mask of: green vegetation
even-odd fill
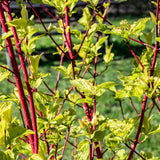
[[[42,27],[33,23],[33,19],[28,16],[28,12],[23,0],[17,0],[21,9],[21,17],[12,17],[9,6],[8,0],[0,1],[0,19],[3,30],[3,33],[0,38],[1,44],[0,49],[4,51],[7,47],[11,65],[10,69],[4,63],[5,56],[3,52],[2,61],[0,61],[0,80],[1,84],[0,101],[0,129],[2,134],[0,136],[0,159],[22,160],[53,160],[71,159],[78,160],[102,160],[107,159],[114,160],[158,160],[160,156],[159,152],[160,126],[159,122],[160,102],[160,81],[159,48],[160,39],[159,28],[159,23],[160,1],[154,2],[157,11],[155,15],[140,17],[140,19],[127,17],[116,19],[111,23],[112,20],[106,16],[110,3],[102,2],[101,6],[97,6],[98,0],[82,0],[88,4],[83,8],[83,15],[78,21],[76,26],[70,23],[70,18],[76,12],[75,7],[78,0],[32,0],[32,3],[52,5],[57,11],[57,18],[44,9],[53,19],[57,21],[56,25],[52,24],[46,25],[42,22],[40,17],[30,2],[26,1],[41,23]],[[39,28],[44,33],[41,35],[35,35]],[[51,35],[52,31],[58,32],[58,35]]]

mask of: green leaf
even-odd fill
[[[78,145],[78,150],[77,148],[78,151],[83,150],[85,146],[89,146],[89,141],[88,140],[85,140],[81,141]]]
[[[34,56],[30,55],[28,56],[30,63],[30,68],[33,75],[34,76],[36,77],[38,73],[39,62],[40,60],[41,55],[32,55]]]
[[[111,46],[106,46],[105,51],[106,52],[104,56],[103,57],[104,63],[107,64],[111,62],[113,60],[114,54],[112,53],[111,52],[113,45],[109,45]]]
[[[150,123],[152,116],[148,118],[149,117],[144,116],[142,129],[142,133],[143,131],[145,135],[149,135],[148,134],[151,128],[151,124]]]
[[[13,106],[12,102],[1,102],[0,105],[0,120],[4,119],[6,122],[11,123],[12,119],[12,110]]]
[[[14,160],[14,155],[12,151],[10,150],[6,150],[8,151],[0,151],[0,159],[3,160]]]
[[[34,37],[30,39],[29,39],[27,47],[29,51],[31,48],[33,50],[35,47],[35,41],[36,41],[42,37],[43,35],[44,34],[40,35]],[[31,55],[32,52],[28,53]]]
[[[108,34],[110,33],[110,29],[107,27],[108,26],[102,23],[100,23],[99,25],[98,23],[97,29],[98,31],[103,33]]]
[[[152,45],[152,41],[153,33],[153,29],[147,34],[148,33],[143,33],[144,36],[147,42],[147,44]],[[147,50],[152,52],[152,49],[148,47],[147,46]]]
[[[38,154],[39,156],[42,160],[46,160],[45,156],[47,152],[47,147],[46,142],[40,141],[39,144]]]
[[[12,36],[13,34],[13,32],[11,31],[9,31],[4,33],[0,36],[3,41],[5,39]]]
[[[93,137],[92,137],[94,142],[96,142],[103,141],[103,140],[105,136],[105,130],[97,130],[93,133]]]
[[[31,0],[32,2],[38,4],[42,4],[42,0]]]
[[[118,99],[126,98],[129,97],[128,93],[124,90],[118,90],[116,93],[116,94],[115,98]]]
[[[118,159],[115,160],[126,160],[127,159],[127,155],[124,149],[122,149],[118,151],[117,154],[116,154]]]
[[[15,19],[12,21],[8,22],[8,24],[9,24],[16,27],[20,27],[26,29],[27,25],[27,21],[23,18],[18,18],[20,19]]]
[[[105,142],[107,146],[112,147],[110,148],[115,149],[119,144],[122,140],[123,139],[117,136],[112,133],[111,133],[107,135],[106,140]]]
[[[115,135],[119,137],[123,137],[123,139],[129,138],[128,137],[132,132],[134,128],[135,123],[137,120],[137,118],[130,118],[129,120],[125,120],[121,121],[117,119],[112,119],[108,120],[108,125],[111,132]]]
[[[46,160],[44,159],[38,154],[34,154],[29,157],[25,159],[27,160]]]
[[[47,109],[50,105],[52,101],[51,97],[40,91],[36,92],[35,92],[33,96],[34,96],[35,101],[35,105],[38,110],[43,112],[45,114]]]
[[[135,35],[139,34],[139,32],[145,29],[145,27],[146,23],[151,19],[149,18],[142,18],[137,21],[133,23],[135,24],[131,25],[131,29],[130,30],[131,34],[135,34]]]
[[[151,12],[149,12],[152,20],[156,25],[156,17],[154,13],[150,11]]]
[[[0,67],[0,82],[5,79],[8,79],[11,75],[10,71],[7,70],[7,69]],[[3,65],[4,67],[9,68],[7,66]]]
[[[97,86],[96,87],[96,91],[100,89],[109,89],[117,85],[115,82],[105,82]]]
[[[36,77],[33,78],[31,75],[29,78],[29,82],[32,88],[33,87],[38,88],[42,82],[44,80],[42,79],[50,75],[50,73],[45,73],[47,74],[43,73],[38,73]]]
[[[67,75],[67,71],[66,67],[62,66],[57,66],[59,67],[51,67],[54,69],[58,71],[59,72],[64,73],[62,74]]]
[[[71,80],[71,84],[75,86],[79,91],[83,92],[88,95],[90,95],[95,94],[95,90],[93,86],[93,85],[90,80],[81,79],[77,79],[75,80]]]
[[[108,36],[107,36],[100,38],[96,44],[95,46],[95,50],[96,52],[101,48],[103,43],[107,40]]]
[[[27,129],[20,126],[18,126],[14,124],[10,124],[8,130],[7,128],[6,138],[6,142],[7,144],[11,144],[14,140],[20,137],[23,137],[24,135],[27,136],[30,134],[34,134],[34,132],[30,130],[27,130]]]
[[[89,7],[85,7],[83,10],[83,14],[82,18],[79,19],[79,23],[85,26],[87,29],[90,28],[92,20],[92,17],[88,8]]]
[[[154,157],[152,153],[150,152],[146,152],[142,151],[141,150],[140,155],[147,160],[158,160],[159,158],[158,157]],[[141,160],[141,158],[140,158],[136,160]]]
[[[28,12],[26,8],[26,6],[22,5],[21,14],[22,18],[27,21],[28,19]]]
[[[160,132],[160,125],[157,126],[151,130],[148,134],[149,135],[153,134],[158,133]]]

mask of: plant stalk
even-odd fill
[[[23,111],[26,123],[28,129],[33,130],[31,119],[28,107],[26,98],[24,92],[22,83],[20,75],[18,68],[18,67],[15,56],[12,43],[10,37],[8,37],[7,39],[6,37],[6,42],[8,50],[9,57],[10,57],[13,70],[14,74],[15,72],[14,76],[20,99]],[[0,4],[0,19],[4,34],[5,32],[6,34],[9,30],[8,31],[8,26],[7,26],[5,17],[3,8],[2,7],[2,1]],[[30,142],[33,153],[34,151],[34,140],[33,135],[29,135],[30,139]]]
[[[33,126],[33,131],[35,132],[34,137],[34,152],[32,153],[37,154],[38,152],[38,139],[37,126],[36,117],[34,104],[33,100],[33,96],[31,87],[29,83],[28,75],[24,60],[23,55],[21,49],[21,48],[18,37],[15,27],[11,26],[12,31],[14,36],[15,41],[18,53],[22,68],[25,80],[25,81],[27,88],[29,101],[31,113]],[[10,9],[9,5],[7,0],[4,0],[5,3],[6,1],[5,8],[5,9],[8,14],[9,21],[12,21],[13,20]]]
[[[143,122],[145,111],[147,101],[147,97],[144,93],[144,96],[142,108],[141,116],[140,121],[137,132],[133,145],[129,155],[128,160],[131,160],[133,156],[133,154],[137,145],[141,134],[141,130]]]

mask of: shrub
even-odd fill
[[[10,0],[0,1],[0,17],[3,33],[1,36],[1,50],[7,47],[12,66],[11,70],[5,65],[0,65],[0,81],[6,79],[15,86],[13,93],[7,95],[0,93],[0,127],[1,129],[0,142],[1,149],[0,154],[1,159],[18,159],[20,158],[29,160],[36,159],[63,159],[67,145],[71,146],[73,150],[71,154],[75,160],[98,159],[103,159],[104,155],[108,155],[112,159],[122,160],[129,159],[159,159],[151,153],[136,150],[137,145],[142,145],[153,134],[157,134],[160,130],[159,125],[150,124],[154,115],[151,116],[154,107],[158,113],[160,110],[159,105],[160,101],[159,97],[160,89],[159,67],[157,62],[157,58],[159,51],[159,15],[160,9],[158,0],[154,3],[157,8],[156,16],[150,11],[151,18],[142,18],[130,25],[127,20],[121,21],[120,26],[116,27],[107,19],[107,15],[110,1],[106,2],[103,0],[99,6],[97,0],[82,0],[87,4],[83,9],[83,16],[76,22],[84,26],[85,33],[83,34],[80,30],[74,29],[70,26],[70,18],[76,11],[76,4],[78,0],[32,0],[32,3],[28,0],[26,1],[43,26],[44,30],[43,35],[33,36],[39,29],[34,27],[33,16],[28,18],[28,13],[26,7],[22,0],[16,0],[21,9],[21,17],[14,16],[10,11]],[[113,60],[114,56],[112,49],[113,45],[105,45],[105,53],[101,53],[101,49],[107,39],[109,34],[121,36],[124,40],[134,58],[133,63],[134,66],[133,71],[128,77],[120,73],[123,88],[121,90],[116,88],[116,82],[109,81],[98,84],[97,77],[102,75],[108,68]],[[52,68],[58,72],[56,85],[54,89],[48,86],[45,80],[51,73],[39,73],[38,68],[41,55],[34,55],[35,45],[36,40],[47,34],[58,49],[55,54],[61,55],[60,65]],[[119,102],[123,119],[110,119],[107,115],[103,116],[97,111],[102,108],[97,108],[97,103],[106,90],[110,90],[115,98]],[[57,21],[59,26],[50,24],[47,28],[32,5],[33,3],[37,3],[53,18]],[[122,100],[129,99],[136,116],[132,117],[132,115],[126,116],[123,110]],[[152,47],[152,43],[153,29],[148,33],[144,33],[145,26],[148,21],[152,21],[155,25],[155,43]],[[146,47],[138,57],[130,45],[130,41],[134,41]],[[63,89],[63,92],[59,90],[60,74],[65,75],[66,81],[70,81],[70,86]],[[55,30],[62,35],[63,44],[59,46],[50,33]],[[57,12],[56,18],[40,4],[47,4],[56,8]],[[16,117],[12,119],[12,113],[15,106],[19,109],[20,118]],[[98,62],[103,58],[104,69],[97,73]],[[48,93],[42,91],[38,88],[43,84],[48,88]],[[64,56],[70,62],[67,67],[63,65]],[[18,54],[20,64],[18,64],[15,55],[15,46]],[[72,42],[72,36],[79,40],[79,44]],[[134,97],[139,100],[138,107],[134,103]],[[85,116],[78,119],[82,111]],[[19,74],[22,69],[23,75]]]

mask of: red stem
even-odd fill
[[[50,12],[42,5],[40,3],[41,8],[49,15],[54,19],[58,21],[58,18],[56,17]]]
[[[139,153],[134,150],[132,151],[135,153],[144,160],[146,159],[142,157]],[[132,149],[128,144],[124,143],[128,148],[132,150]]]
[[[63,106],[66,100],[67,99],[64,99],[61,106],[55,116],[56,117],[57,117],[62,109]],[[70,94],[74,87],[75,86],[72,86],[69,91],[67,95],[66,94],[66,98],[67,98],[69,94]]]
[[[128,46],[131,52],[138,62],[144,71],[144,67],[141,62],[132,49],[129,44],[129,42],[127,42],[127,46]]]
[[[49,130],[50,126],[48,126],[48,128],[37,138],[39,139],[44,135],[45,135],[48,130]]]
[[[153,76],[155,66],[157,58],[158,51],[158,47],[159,43],[156,39],[154,51],[154,55],[151,68],[150,76]],[[160,35],[159,30],[159,24],[158,23],[160,11],[160,3],[159,5],[160,1],[158,0],[157,0],[157,4],[156,19],[155,32],[155,36],[158,37],[159,37],[159,33]]]
[[[23,116],[21,109],[20,107],[19,110],[22,122],[24,128],[26,128]]]
[[[89,29],[87,29],[82,41],[78,50],[75,56],[74,55],[74,59],[76,59],[83,45],[85,38],[86,38],[89,31]]]
[[[76,74],[74,69],[76,65],[75,62],[74,56],[72,48],[72,43],[71,39],[70,28],[69,28],[66,34],[66,41],[67,43],[66,44],[69,52],[69,56],[72,64],[73,74],[73,79],[75,79],[75,74]],[[70,22],[69,18],[68,7],[67,5],[65,8],[65,21],[66,25],[65,23],[65,29],[67,28],[70,27],[69,20]],[[64,29],[64,34],[65,32],[65,31]],[[66,1],[67,3],[67,0]]]
[[[147,99],[147,97],[145,94],[144,96],[142,108],[141,117],[137,132],[133,145],[129,155],[128,160],[131,160],[133,156],[133,154],[138,143],[139,137],[140,139],[141,131],[141,130],[143,122],[145,111]]]
[[[11,26],[14,37],[16,43],[17,51],[18,51],[19,57],[21,64],[25,80],[27,88],[29,101],[31,112],[32,119],[33,129],[34,133],[35,131],[34,138],[34,149],[33,153],[36,154],[38,153],[38,138],[37,127],[36,118],[35,109],[34,105],[32,92],[31,89],[28,78],[28,74],[26,68],[23,56],[20,45],[17,33],[15,27]],[[13,20],[10,9],[9,5],[7,0],[5,0],[3,1],[7,4],[5,4],[5,9],[8,14],[9,21],[12,21]]]
[[[20,98],[21,103],[25,119],[28,130],[29,129],[33,130],[32,126],[31,119],[27,103],[23,88],[23,87],[20,75],[18,68],[18,67],[15,56],[12,44],[10,37],[6,38],[6,43],[8,47],[8,49],[9,57],[10,57],[13,70],[14,74],[15,72],[14,76],[16,83],[16,84]],[[4,34],[5,33],[7,33],[9,31],[8,28],[4,14],[4,13],[1,2],[0,5],[0,19]],[[32,148],[32,151],[34,151],[34,142],[33,135],[29,135],[30,139],[30,143]]]
[[[85,71],[83,72],[83,74],[82,74],[82,78],[84,77],[87,71],[93,62],[93,61],[86,67]],[[94,59],[93,59],[94,60]]]
[[[13,75],[14,73],[14,72],[8,68],[2,65],[0,65],[0,67],[5,69],[12,73]]]
[[[135,112],[136,112],[138,116],[140,115],[136,109],[133,103],[131,98],[130,97],[130,102]]]
[[[57,90],[60,78],[60,74],[62,73],[58,72],[57,80],[56,85],[54,90],[54,94]],[[61,54],[60,67],[63,63],[64,54],[62,52]],[[63,44],[63,46],[64,48],[65,44]]]
[[[70,128],[68,128],[66,137],[63,149],[62,151],[62,155],[61,160],[62,160],[64,154],[65,148],[66,150],[66,146],[69,136],[70,132]]]
[[[36,11],[28,0],[27,1],[27,2],[37,17],[42,25],[46,32],[50,38],[55,44],[58,48],[58,49],[62,51],[62,53],[64,53],[67,58],[70,59],[68,56],[57,43],[53,38],[49,32],[48,31],[48,30],[42,20],[39,16]]]

